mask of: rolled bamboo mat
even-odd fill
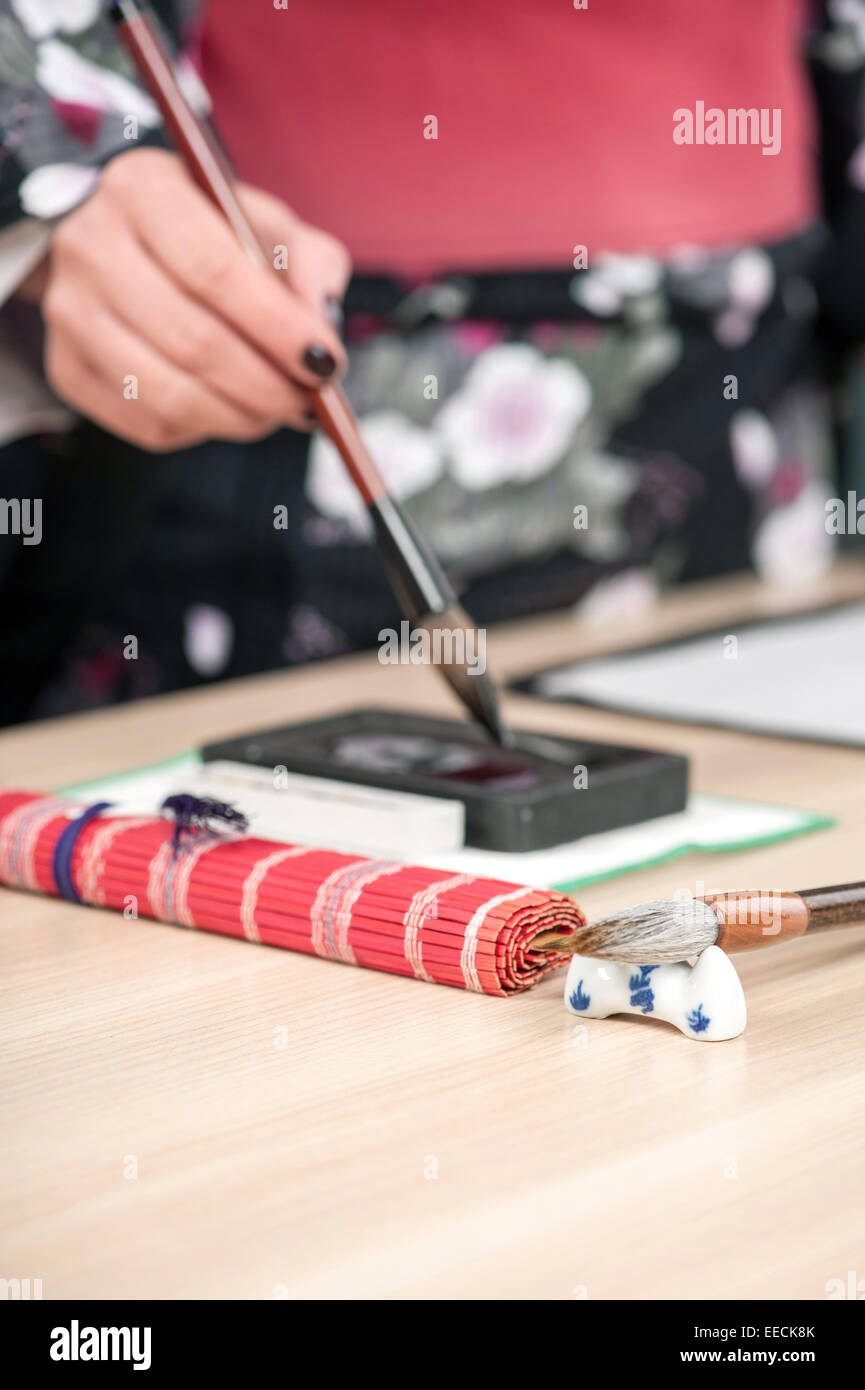
[[[250,835],[227,837],[203,829],[175,848],[175,824],[167,818],[111,815],[108,808],[25,791],[0,791],[0,883],[136,915],[276,946],[373,969],[502,996],[533,986],[545,973],[567,962],[567,956],[531,951],[531,941],[541,930],[575,931],[585,920],[577,904],[563,893],[493,879],[265,840]]]

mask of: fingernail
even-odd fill
[[[318,344],[313,344],[306,349],[303,355],[303,364],[307,369],[323,379],[331,376],[336,369],[336,361],[333,355],[325,348]]]
[[[333,294],[327,294],[324,300],[324,309],[325,315],[334,328],[339,330],[343,324],[344,314],[342,302],[339,297]]]

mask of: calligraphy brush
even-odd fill
[[[460,606],[446,576],[421,536],[390,491],[363,442],[350,404],[339,386],[325,385],[319,388],[302,387],[314,413],[339,452],[364,503],[387,568],[390,584],[403,612],[413,625],[421,629],[472,632],[475,625]],[[196,115],[180,89],[169,58],[150,15],[133,0],[114,0],[109,9],[119,34],[160,111],[178,149],[199,186],[225,216],[250,258],[264,267],[270,265],[234,192],[232,175],[226,157],[206,125]],[[510,742],[499,718],[496,688],[489,674],[468,667],[464,654],[479,647],[462,642],[463,660],[459,659],[460,642],[447,643],[448,659],[436,664],[469,712],[499,744]]]
[[[553,930],[539,934],[531,943],[531,950],[564,952],[638,964],[655,964],[692,959],[714,944],[731,953],[772,945],[808,933],[865,922],[865,882],[788,892],[765,890],[730,891],[693,899],[659,899],[632,906],[564,935]]]

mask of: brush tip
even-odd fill
[[[463,634],[463,642],[452,642],[448,649],[449,659],[440,661],[439,668],[472,716],[498,744],[507,748],[512,742],[512,737],[502,724],[499,708],[497,687],[486,669],[485,630],[477,627],[472,620],[456,602],[452,602],[439,613],[425,615],[419,624],[429,628],[438,628],[452,634]]]
[[[686,960],[697,956],[716,942],[719,924],[713,909],[700,899],[674,898],[650,901],[626,908],[578,930],[565,948],[576,954],[636,964],[658,964]]]

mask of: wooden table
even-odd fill
[[[865,1274],[865,952],[853,931],[738,958],[751,1016],[746,1034],[723,1045],[695,1045],[667,1026],[634,1018],[581,1023],[562,1009],[561,976],[509,1000],[484,997],[0,890],[3,1076],[2,1277],[42,1278],[44,1298],[728,1298],[825,1299],[827,1280]],[[693,887],[797,886],[862,877],[865,753],[670,725],[512,698],[506,713],[521,724],[687,751],[697,789],[797,805],[838,817],[838,828],[746,853],[695,856],[584,891],[588,913]],[[368,655],[289,674],[272,675],[0,734],[0,782],[46,789],[171,756],[208,738],[366,702],[447,711],[451,697],[428,668],[384,668]],[[618,628],[616,643],[632,644],[701,625],[731,624],[776,602],[745,579],[673,594],[653,617]],[[504,675],[612,646],[610,635],[557,615],[491,634],[489,660]],[[865,592],[862,570],[847,568],[794,599],[801,602]]]

